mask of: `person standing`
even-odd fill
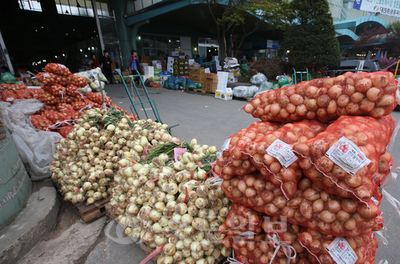
[[[104,56],[102,56],[101,62],[102,66],[102,70],[103,72],[110,84],[113,84],[113,77],[111,67],[112,61],[107,50],[104,50]]]
[[[99,64],[99,63],[96,58],[96,55],[94,54],[93,53],[89,62],[89,64],[91,67],[91,69],[96,69],[94,68],[100,67]]]
[[[196,62],[200,64],[204,63],[203,62],[203,59],[199,56],[201,55],[197,55],[196,58]]]
[[[136,50],[132,50],[131,53],[132,54],[130,58],[126,69],[130,71],[132,75],[140,75],[142,68],[140,64],[140,62],[137,56],[137,52]],[[140,78],[136,76],[134,80],[136,84],[140,84],[139,83]]]

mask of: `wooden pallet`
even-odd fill
[[[196,92],[200,92],[204,94],[206,93],[215,94],[215,92],[207,91],[204,89],[191,89],[183,87],[180,88],[183,90],[192,91]]]
[[[105,205],[109,202],[110,198],[106,198],[95,202],[94,204],[88,205],[82,203],[80,204],[76,204],[75,207],[78,211],[82,219],[85,223],[89,223],[99,218],[104,215],[106,211],[105,209]]]
[[[112,220],[113,220],[117,218],[118,217],[114,214],[112,205],[109,203],[108,202],[105,206],[105,212],[108,217]]]

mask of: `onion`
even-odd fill
[[[334,222],[336,219],[336,215],[327,210],[322,211],[319,215],[318,215],[321,220],[326,224],[328,224]]]
[[[195,241],[193,242],[192,242],[190,246],[190,250],[193,252],[198,252],[202,250],[202,247],[199,241]]]

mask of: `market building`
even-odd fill
[[[191,58],[200,55],[204,61],[209,61],[214,56],[220,56],[215,23],[208,7],[197,0],[172,1],[168,0],[54,0],[48,1],[26,0],[7,1],[3,4],[0,27],[2,51],[2,65],[13,65],[14,69],[24,68],[40,70],[44,63],[52,61],[63,63],[75,71],[87,68],[89,60],[94,53],[99,59],[104,49],[109,50],[115,69],[125,69],[133,48],[146,60],[161,59],[166,55],[177,55],[177,51],[183,52]],[[394,2],[372,5],[367,1],[329,0],[330,8],[341,49],[346,51],[353,56],[357,56],[356,52],[349,52],[359,36],[366,28],[380,26],[387,28],[389,24],[398,20],[400,9],[395,7]],[[274,28],[266,21],[261,27],[247,37],[238,54],[239,59],[245,56],[249,59],[256,57],[261,58],[272,58],[276,56],[283,35],[281,31]],[[228,56],[232,56],[238,41],[231,38],[226,42]],[[258,19],[255,15],[247,25],[252,28]]]

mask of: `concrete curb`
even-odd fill
[[[41,240],[43,239],[46,234],[52,230],[56,222],[59,208],[59,201],[54,187],[44,186],[30,196],[27,206],[17,217],[14,222],[0,231],[0,255],[1,263],[6,264],[14,264],[26,254]]]

